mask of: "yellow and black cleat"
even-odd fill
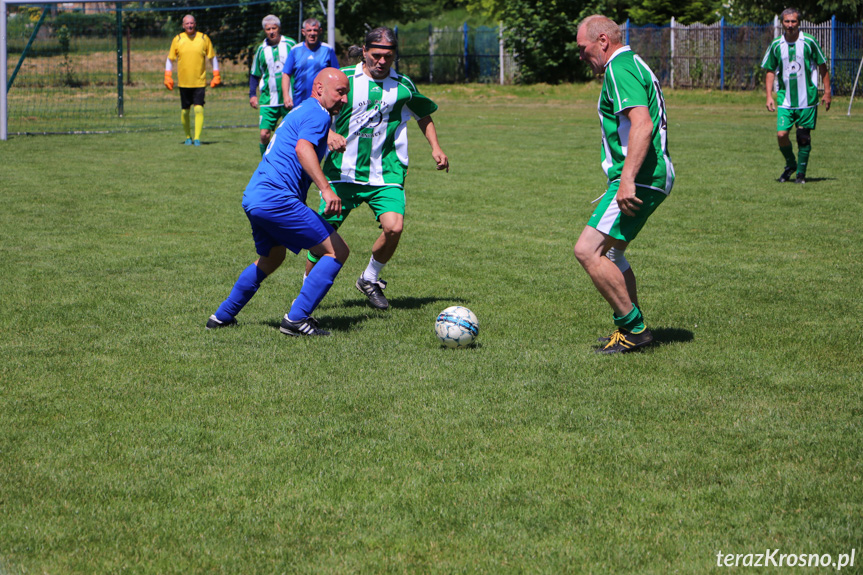
[[[653,336],[649,329],[645,329],[637,335],[621,328],[620,328],[613,333],[605,344],[596,350],[596,353],[608,354],[629,352],[650,345],[654,340]]]

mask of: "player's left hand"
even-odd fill
[[[321,196],[325,203],[325,208],[324,215],[330,215],[334,214],[341,215],[341,199],[330,189],[321,192]]]
[[[643,201],[635,196],[635,185],[633,181],[625,184],[622,180],[616,196],[616,200],[621,211],[626,215],[632,217],[640,208]]]
[[[258,109],[258,96],[254,96],[250,98],[250,106],[254,109]]]
[[[216,88],[215,87],[222,84],[220,73],[219,71],[214,71],[212,80],[210,84],[211,89],[212,88]]]
[[[821,102],[825,107],[825,111],[829,111],[831,105],[832,99],[832,94],[827,92],[825,92],[822,98]]]
[[[445,170],[448,174],[449,168],[449,163],[448,158],[443,152],[443,151],[438,149],[432,152],[433,157],[436,163],[436,170]]]

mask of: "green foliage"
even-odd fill
[[[540,82],[556,83],[586,78],[586,69],[579,60],[577,47],[575,43],[576,35],[577,16],[582,6],[581,0],[519,0],[507,3],[503,6],[501,17],[505,25],[505,33],[509,47],[514,49],[520,66],[520,81],[525,83]]]
[[[722,4],[722,0],[644,0],[630,9],[630,17],[633,23],[640,25],[650,24],[659,25],[668,25],[673,16],[680,24],[689,24],[700,22],[708,24],[719,20],[720,16],[718,10]]]
[[[791,5],[799,9],[804,20],[815,22],[823,22],[835,15],[840,22],[860,22],[863,18],[863,0],[802,0]],[[721,5],[720,12],[733,24],[741,24],[750,22],[759,23],[771,22],[775,16],[779,15],[789,4],[782,0],[768,0],[764,3],[760,0],[729,0]]]
[[[66,26],[72,35],[83,37],[96,37],[110,35],[116,28],[116,21],[114,13],[92,13],[90,14],[72,11],[56,13],[53,19],[53,25],[56,27]]]
[[[62,84],[67,87],[76,88],[83,85],[80,79],[75,75],[72,63],[70,60],[69,55],[71,48],[71,33],[66,25],[61,25],[56,32],[56,36],[63,60],[61,65],[62,73]]]

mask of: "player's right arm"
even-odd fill
[[[324,174],[319,161],[315,147],[312,143],[307,140],[299,138],[295,147],[298,159],[302,168],[310,177],[321,192],[321,195],[326,205],[325,212],[326,215],[335,214],[341,214],[341,200],[332,189]]]
[[[174,82],[172,76],[172,60],[177,62],[178,54],[178,43],[179,35],[173,39],[166,61],[164,79],[164,84],[167,89],[173,90],[174,86]]]
[[[289,109],[293,108],[292,92],[291,87],[291,75],[283,72],[281,80],[282,84],[282,94],[285,107]]]
[[[255,76],[254,74],[250,74],[250,78],[249,83],[250,87],[249,91],[250,105],[253,109],[258,109],[258,104],[257,89],[259,85],[261,78],[260,76]]]
[[[775,80],[775,72],[771,71],[768,71],[765,78],[766,92],[766,104],[767,110],[771,112],[775,112],[776,110],[773,93],[773,89]]]

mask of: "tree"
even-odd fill
[[[577,23],[580,18],[593,12],[584,12],[591,7],[588,0],[461,0],[471,11],[483,11],[504,23],[507,46],[513,49],[520,66],[520,81],[525,83],[542,82],[556,83],[588,78],[588,69],[580,62],[576,43]]]

